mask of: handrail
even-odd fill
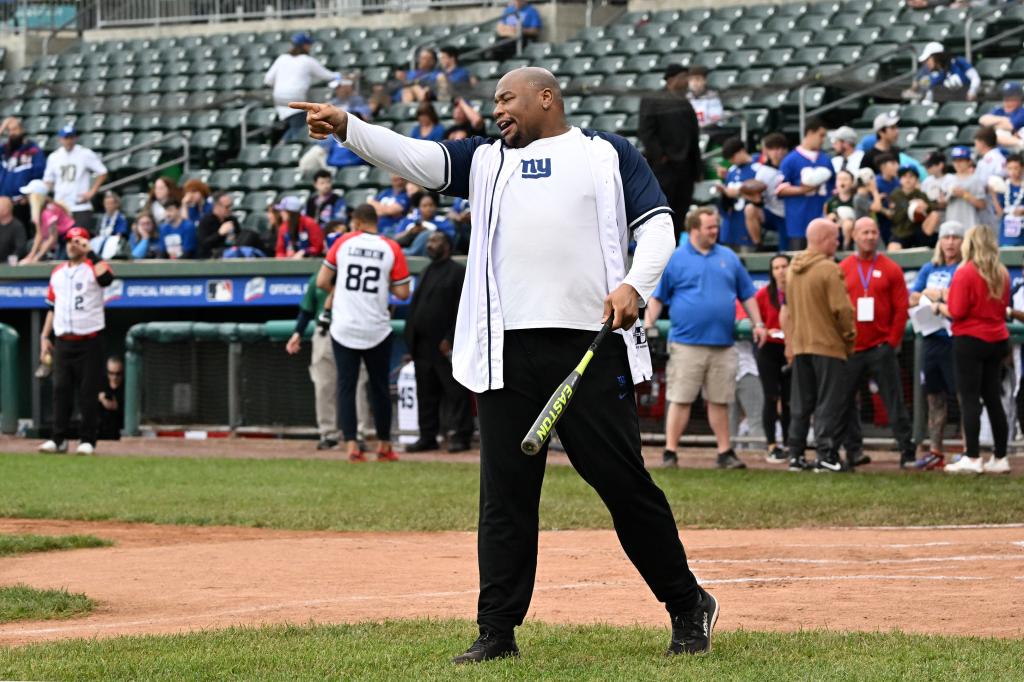
[[[107,183],[100,187],[98,191],[106,191],[125,185],[152,174],[181,163],[185,173],[189,172],[190,152],[190,135],[176,131],[164,135],[150,142],[142,143],[105,156],[100,159],[104,162],[130,155],[136,152],[155,147],[169,140],[178,139],[182,140],[182,155],[119,179]]]
[[[409,70],[415,70],[418,54],[422,49],[439,42],[434,36],[430,38],[418,43],[413,44],[410,50]],[[453,40],[465,35],[471,34],[486,26],[493,26],[496,20],[494,19],[488,19],[488,20],[474,24],[454,34],[447,36],[445,40]],[[464,54],[460,54],[460,58],[468,55],[470,52]],[[485,49],[491,49],[495,46],[491,46]]]
[[[858,69],[868,64],[876,62],[884,62],[902,51],[910,51],[912,66],[910,72],[868,86],[808,112],[806,108],[806,92],[810,84],[800,86],[798,97],[799,125],[801,139],[804,134],[807,117],[820,114],[832,110],[872,92],[891,86],[908,79],[912,81],[919,68],[917,52],[913,45],[903,44],[884,54],[856,62],[836,72],[827,75],[831,78]]]
[[[715,123],[720,124],[724,121],[739,118],[740,122],[740,140],[746,145],[748,141],[749,133],[749,125],[745,114],[759,113],[764,112],[768,114],[769,110],[765,108],[759,108],[755,109],[751,109],[723,112],[723,117]],[[713,151],[706,151],[702,153],[702,160],[706,160],[713,157],[717,150]]]
[[[1003,5],[998,5],[988,9],[975,15],[969,13],[965,21],[964,50],[964,57],[968,63],[972,63],[972,45],[971,30],[975,22],[993,15],[1001,15],[1007,5],[1017,4],[1017,0],[1010,0]]]
[[[1024,32],[1024,25],[1021,25],[1002,32],[994,36],[991,36],[977,43],[976,48],[982,48],[992,44],[994,44],[1008,37]]]

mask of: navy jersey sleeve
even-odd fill
[[[487,138],[477,136],[459,140],[446,140],[439,143],[445,152],[445,167],[444,172],[445,184],[436,191],[446,195],[468,199],[469,194],[470,172],[473,156],[477,148],[483,145],[490,144],[494,141]]]
[[[646,161],[634,146],[621,136],[601,131],[591,131],[583,130],[584,134],[591,136],[595,135],[609,142],[616,150],[619,160],[619,170],[622,181],[627,222],[630,229],[634,229],[653,216],[662,213],[672,214],[671,210],[657,180]]]

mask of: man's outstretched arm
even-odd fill
[[[293,102],[288,105],[294,109],[306,111],[309,133],[312,138],[322,140],[333,137],[371,164],[397,174],[419,185],[435,191],[443,191],[450,185],[452,169],[449,154],[442,145],[434,141],[414,140],[382,127],[366,123],[331,105],[302,102]]]

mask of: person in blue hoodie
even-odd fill
[[[25,226],[31,224],[31,211],[26,197],[19,192],[20,188],[29,184],[32,180],[42,179],[46,163],[46,154],[39,145],[26,138],[25,131],[20,119],[8,116],[0,125],[0,136],[7,135],[7,141],[0,149],[0,196],[10,197],[15,206],[14,213]]]

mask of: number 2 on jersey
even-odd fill
[[[381,269],[375,266],[363,266],[356,263],[348,264],[345,280],[345,289],[352,291],[361,291],[367,293],[378,293],[377,283],[380,281]]]

